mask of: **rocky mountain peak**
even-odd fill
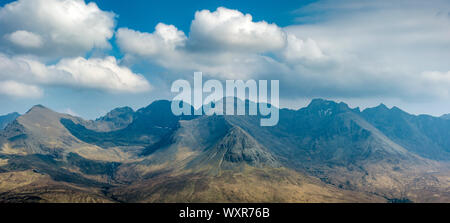
[[[44,109],[48,109],[48,108],[40,104],[38,104],[33,106],[29,109],[28,113],[30,111]]]
[[[333,114],[345,112],[350,111],[350,109],[347,104],[342,102],[338,103],[330,100],[320,99],[313,99],[308,106],[304,109],[310,112],[311,113],[317,114],[320,116],[329,116]]]

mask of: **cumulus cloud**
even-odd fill
[[[200,70],[207,75],[222,78],[255,78],[255,76],[261,76],[268,72],[273,73],[274,69],[284,69],[284,65],[276,60],[281,59],[295,60],[299,58],[304,59],[316,59],[323,56],[316,43],[312,40],[307,39],[303,40],[286,34],[281,28],[274,24],[270,24],[264,21],[253,21],[252,16],[235,10],[220,7],[215,11],[203,10],[196,13],[188,36],[173,25],[158,24],[153,33],[148,33],[122,28],[117,31],[116,35],[117,43],[123,52],[127,54],[126,58],[143,57],[155,63],[171,70],[182,71],[189,71]],[[279,57],[273,58],[263,54],[274,53]]]
[[[189,35],[191,47],[197,50],[233,50],[249,52],[266,52],[281,49],[285,44],[285,34],[278,25],[268,23],[264,21],[254,22],[250,14],[244,14],[239,11],[220,7],[216,11],[212,12],[208,10],[199,11],[195,13],[195,18],[192,22]]]
[[[115,13],[102,11],[94,2],[87,3],[83,0],[18,0],[0,7],[0,80],[3,84],[2,94],[23,96],[42,95],[37,93],[42,91],[41,87],[48,85],[67,86],[75,88],[83,88],[96,89],[111,92],[129,92],[134,93],[148,91],[152,87],[142,75],[134,73],[128,68],[119,64],[115,57],[94,58],[86,59],[80,56],[93,49],[106,49],[110,47],[109,39],[113,36],[115,24]],[[27,90],[33,93],[27,94],[23,93]],[[16,91],[11,90],[13,86],[17,87]],[[48,61],[58,61],[51,64]]]
[[[287,38],[287,46],[281,53],[282,56],[286,61],[295,63],[296,62],[301,62],[302,60],[315,59],[319,59],[325,56],[314,39],[308,38],[305,41],[296,37],[295,35],[289,34]]]
[[[30,48],[38,48],[42,46],[43,45],[43,41],[40,35],[34,34],[34,33],[23,30],[19,30],[5,36],[8,40],[17,45],[21,47]]]
[[[52,65],[46,65],[38,61],[29,58],[21,57],[11,57],[0,54],[0,80],[8,81],[13,80],[18,82],[28,84],[68,86],[78,88],[82,88],[97,89],[115,93],[125,92],[133,93],[144,92],[151,89],[151,85],[142,75],[133,73],[129,68],[119,65],[114,57],[96,58],[87,59],[80,57],[63,59],[56,64]]]
[[[113,36],[115,23],[114,20],[115,15],[111,12],[102,11],[95,3],[91,2],[86,4],[84,0],[18,0],[0,7],[0,36],[5,38],[0,39],[0,49],[11,52],[20,53],[31,53],[40,56],[47,56],[55,58],[63,56],[77,56],[86,52],[94,48],[110,48],[109,39]]]
[[[116,59],[110,56],[105,58],[95,58],[87,59],[80,57],[69,59],[63,59],[58,64],[48,67],[49,72],[54,73],[52,80],[70,85],[71,84],[75,86],[82,86],[95,89],[98,88],[113,92],[128,92],[135,93],[147,91],[151,88],[149,83],[142,75],[133,73],[129,68],[118,65]],[[62,73],[62,79],[55,76]]]
[[[184,47],[186,42],[187,38],[183,32],[178,30],[175,26],[159,23],[155,28],[155,33],[144,33],[137,31],[132,30],[125,28],[121,28],[117,31],[116,35],[118,43],[124,51],[129,52],[142,56],[157,56],[160,54],[168,53],[173,51],[180,47]]]
[[[169,25],[160,23],[155,27],[155,31],[151,33],[140,32],[126,28],[120,28],[116,34],[118,44],[123,52],[141,56],[169,56],[174,57],[187,54],[201,56],[207,54],[220,54],[219,57],[225,54],[250,54],[277,51],[283,49],[286,43],[286,34],[281,28],[274,24],[270,24],[264,21],[254,22],[250,14],[244,14],[236,10],[219,7],[216,11],[212,12],[208,10],[196,11],[195,18],[192,22],[188,38],[185,33],[179,30],[173,25]]]
[[[32,85],[25,84],[14,81],[0,81],[0,94],[19,98],[38,98],[42,96],[43,94],[43,90],[36,86]]]

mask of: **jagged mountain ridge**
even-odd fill
[[[5,114],[7,115],[0,116],[0,130],[4,129],[7,125],[13,121],[18,117],[20,116],[20,114],[16,112],[12,112],[14,113]]]
[[[310,174],[319,178],[328,183],[344,188],[355,190],[366,190],[387,197],[404,197],[406,193],[410,197],[416,197],[421,195],[413,194],[409,188],[417,186],[416,181],[420,181],[419,175],[441,170],[441,163],[422,157],[412,149],[401,145],[388,137],[381,131],[363,118],[359,109],[350,109],[346,104],[323,100],[314,100],[306,107],[295,111],[287,109],[280,110],[280,122],[276,127],[258,128],[258,117],[227,116],[227,118],[240,125],[281,159],[288,167],[302,171],[306,171]],[[444,176],[440,182],[444,188],[444,194],[449,188]],[[425,188],[430,187],[436,182],[432,181],[430,185],[425,183],[419,187]]]
[[[437,197],[445,201],[448,197],[448,183],[445,173],[446,164],[445,131],[440,136],[429,139],[442,139],[432,151],[419,150],[404,143],[401,137],[393,137],[391,128],[380,128],[380,122],[386,114],[376,116],[372,110],[351,109],[346,104],[318,99],[311,102],[309,106],[298,110],[280,109],[280,123],[273,127],[259,127],[259,116],[172,116],[169,101],[158,101],[135,112],[126,108],[117,110],[95,121],[87,121],[74,117],[48,111],[41,106],[32,109],[8,129],[2,132],[1,143],[5,173],[18,169],[24,170],[36,167],[51,166],[54,161],[70,172],[62,172],[57,168],[44,167],[46,175],[61,182],[69,179],[79,185],[99,187],[98,183],[107,184],[100,187],[112,188],[98,195],[107,200],[113,197],[122,201],[202,201],[200,194],[216,192],[222,196],[218,201],[271,201],[239,187],[234,189],[245,191],[238,196],[231,196],[229,190],[215,183],[234,179],[235,186],[245,181],[242,175],[259,182],[271,182],[277,178],[274,173],[284,176],[280,188],[298,188],[298,183],[308,182],[308,189],[316,188],[314,196],[330,201],[346,201],[341,197],[325,196],[330,190],[345,194],[355,202],[360,195],[362,201],[381,201],[385,199],[407,199],[415,201],[436,201]],[[414,116],[407,114],[408,120],[416,125],[420,133],[429,125],[437,125],[444,130],[449,124],[440,118]],[[97,121],[110,122],[111,131],[91,127]],[[273,200],[296,202],[277,189],[278,197],[272,193]],[[33,159],[35,166],[23,166],[23,160],[37,155],[44,156],[46,159]],[[188,193],[192,186],[204,188],[196,195]],[[180,195],[177,197],[169,196],[166,186],[178,185],[169,192]],[[40,131],[44,128],[58,133],[45,136],[50,132]],[[398,113],[397,109],[388,109],[387,114]],[[198,185],[192,185],[188,179],[197,179]],[[432,156],[436,151],[440,152],[439,158]],[[396,126],[396,122],[389,121],[385,123]],[[210,194],[207,201],[214,201]],[[120,118],[121,113],[129,118]],[[261,173],[268,175],[261,179]]]
[[[134,119],[135,113],[133,109],[129,107],[119,107],[121,108],[116,108],[107,113],[106,115],[99,118],[94,121],[89,121],[85,123],[85,127],[92,130],[102,132],[106,132],[119,130],[124,128],[128,126]]]
[[[396,107],[389,109],[383,105],[378,106],[378,107],[365,109],[361,114],[368,121],[377,128],[381,130],[387,136],[401,145],[417,154],[431,159],[440,160],[450,160],[450,137],[447,136],[450,134],[450,124],[449,120],[442,120],[442,119],[426,115],[421,115],[417,116],[409,114]]]

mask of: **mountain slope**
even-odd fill
[[[10,124],[4,131],[0,131],[0,178],[5,179],[0,186],[0,200],[7,201],[27,200],[31,202],[38,201],[151,202],[382,202],[392,201],[435,202],[450,202],[450,181],[447,148],[447,119],[410,115],[396,108],[390,109],[379,107],[362,111],[350,108],[344,103],[315,99],[307,107],[297,110],[281,109],[279,125],[271,127],[260,127],[260,116],[174,116],[171,112],[169,101],[156,101],[146,107],[134,112],[128,108],[119,108],[94,121],[87,121],[80,118],[54,112],[42,106],[36,106]],[[21,178],[25,181],[14,186]]]
[[[279,157],[283,164],[299,171],[304,171],[321,179],[325,182],[346,189],[369,192],[390,198],[414,197],[416,202],[429,196],[422,196],[412,189],[425,190],[432,188],[436,192],[435,196],[444,196],[448,200],[449,183],[444,175],[430,181],[423,176],[430,177],[430,173],[447,172],[448,166],[420,156],[393,141],[382,132],[363,118],[358,109],[350,109],[346,104],[318,99],[313,101],[306,107],[296,111],[284,109],[280,111],[280,121],[278,125],[273,127],[259,127],[259,117],[235,116],[226,116],[230,121],[246,130],[258,141]]]
[[[149,146],[161,140],[161,138],[175,130],[178,126],[178,120],[188,120],[194,118],[193,116],[175,116],[171,111],[169,101],[162,100],[160,101],[155,101],[148,106],[140,109],[133,114],[132,121],[125,127],[121,129],[105,132],[94,129],[90,129],[90,124],[83,123],[81,122],[77,123],[70,119],[61,119],[61,122],[70,133],[86,143],[93,144],[105,148],[120,146]]]
[[[12,113],[10,113],[6,115],[2,116],[0,116],[0,130],[3,130],[7,125],[13,121],[18,117],[21,115],[16,112]]]
[[[364,110],[361,114],[365,119],[394,141],[408,149],[410,151],[427,158],[437,160],[450,160],[450,120],[444,120],[440,118],[424,115],[417,116],[409,114],[396,107],[389,109],[383,105],[382,105]]]
[[[3,151],[7,150],[13,153],[23,153],[30,154],[39,153],[46,154],[55,152],[58,153],[62,148],[69,147],[73,144],[77,144],[79,140],[71,135],[59,122],[59,118],[72,118],[72,117],[54,112],[40,105],[37,105],[32,108],[25,114],[21,116],[9,125],[7,127],[2,133],[3,138],[7,139],[8,142],[3,147]],[[14,144],[14,148],[9,146]],[[7,148],[13,148],[10,150]]]
[[[132,108],[128,107],[122,107],[120,108],[116,108],[109,112],[104,116],[99,118],[94,121],[89,121],[85,123],[85,127],[92,130],[102,132],[106,132],[119,130],[124,128],[128,126],[134,119],[134,112]]]
[[[231,124],[222,116],[205,116],[193,120],[181,121],[178,129],[162,143],[158,143],[159,148],[152,148],[152,152],[144,153],[144,161],[122,165],[117,174],[117,179],[130,183],[129,186],[113,188],[110,192],[116,199],[134,202],[295,202],[325,202],[353,202],[357,201],[374,202],[383,202],[383,198],[365,193],[343,190],[326,184],[315,178],[307,176],[284,167],[279,162],[271,153],[246,132],[239,127]]]
[[[60,123],[61,118],[84,124],[84,120],[65,114],[55,112],[41,105],[37,105],[8,125],[6,129],[0,132],[0,179],[3,175],[3,186],[0,186],[0,200],[6,202],[16,202],[20,200],[34,202],[56,201],[61,202],[75,201],[80,202],[112,202],[113,200],[103,195],[102,188],[113,185],[112,179],[117,167],[121,164],[115,161],[126,161],[132,154],[126,153],[117,148],[112,148],[108,150],[83,142],[74,136]],[[17,181],[23,181],[28,183],[15,185]]]

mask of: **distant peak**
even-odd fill
[[[40,104],[36,105],[35,105],[25,113],[27,114],[35,112],[42,112],[44,111],[49,112],[53,112],[52,110]]]
[[[386,111],[390,111],[390,110],[385,104],[381,103],[377,106],[364,109],[363,113],[364,112],[373,112],[371,111],[375,112]]]
[[[155,100],[157,101],[153,101],[149,106],[148,104],[147,108],[154,107],[167,106],[169,105],[170,107],[171,101],[167,100]]]
[[[376,107],[376,108],[389,109],[385,104],[381,103],[377,106]]]
[[[123,107],[119,107],[112,110],[105,115],[95,120],[99,121],[103,120],[104,121],[111,121],[112,119],[123,118],[130,119],[131,121],[131,116],[133,116],[134,112],[135,111],[131,108],[127,106]]]
[[[171,101],[165,100],[157,100],[155,101],[154,101],[149,105],[143,108],[139,108],[141,109],[137,110],[137,113],[148,113],[153,111],[164,112],[170,111],[171,107]]]
[[[130,107],[126,106],[124,107],[119,107],[114,109],[109,113],[114,112],[127,113],[131,113],[135,111]]]
[[[32,108],[32,109],[35,108],[46,108],[46,107],[40,104],[36,104],[38,105],[34,105]]]
[[[395,106],[391,107],[393,108],[388,108],[385,104],[381,103],[381,104],[375,107],[370,108],[366,108],[363,112],[386,114],[399,115],[410,115],[410,114]]]
[[[32,107],[28,112],[33,110],[42,109],[51,110],[46,107],[40,104],[39,104],[37,105],[32,106]]]
[[[336,107],[336,106],[340,108],[348,108],[348,106],[346,103],[342,102],[338,103],[334,101],[330,100],[329,100],[318,98],[314,99],[313,99],[307,107],[312,108],[323,108]]]
[[[311,100],[310,105],[313,104],[325,104],[334,103],[333,101],[327,100],[320,98],[315,98]]]
[[[396,106],[393,106],[391,110],[396,112],[403,113],[408,113],[404,111],[403,110]]]

